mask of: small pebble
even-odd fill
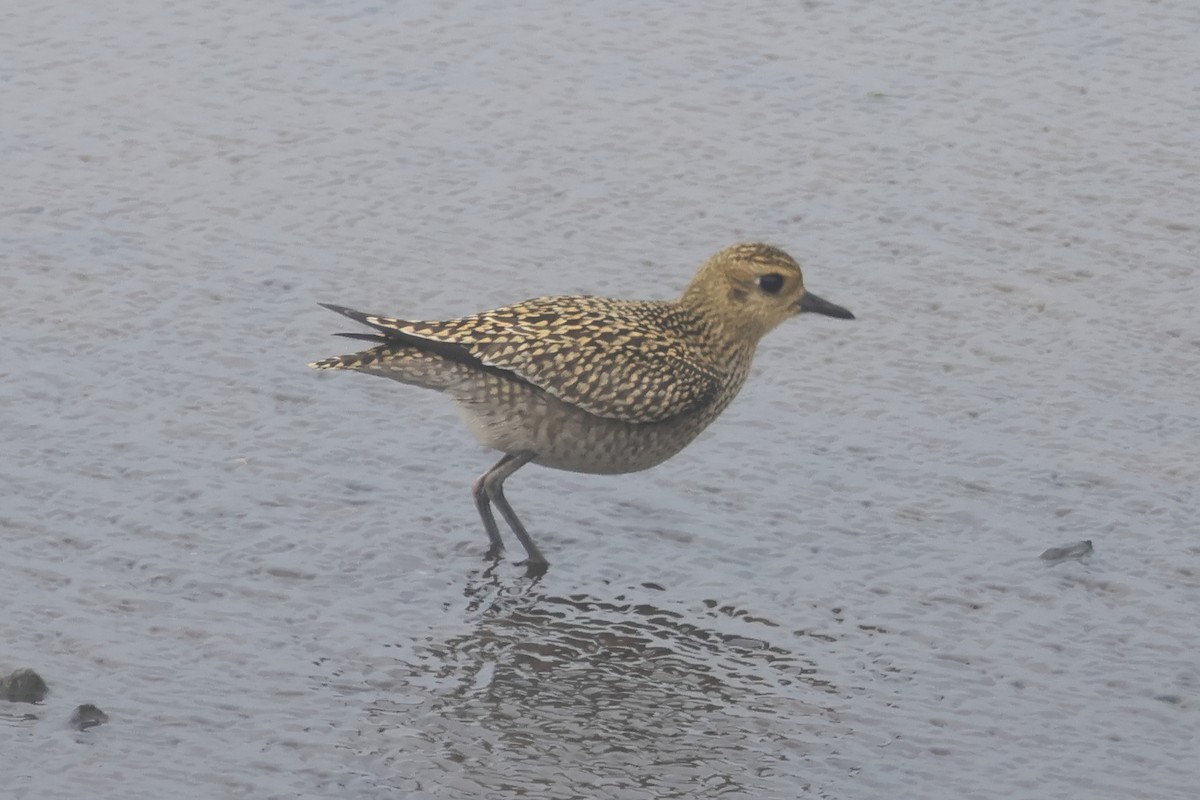
[[[1093,545],[1091,540],[1085,540],[1068,545],[1046,549],[1039,557],[1043,560],[1055,564],[1068,559],[1078,559],[1093,554]]]

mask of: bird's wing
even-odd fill
[[[659,422],[692,410],[711,400],[719,390],[720,379],[716,370],[698,351],[693,338],[698,322],[686,313],[669,303],[585,297],[543,297],[458,319],[441,321],[409,321],[363,314],[336,306],[327,307],[379,330],[383,341],[393,337],[415,344],[426,341],[440,350],[452,348],[488,367],[509,372],[565,402],[602,417],[635,423]]]

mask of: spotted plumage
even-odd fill
[[[543,297],[456,320],[412,322],[363,314],[334,306],[327,307],[379,330],[381,338],[419,346],[423,343],[439,346],[442,354],[452,359],[455,348],[462,358],[502,371],[542,389],[558,399],[600,417],[636,423],[656,422],[688,412],[710,401],[721,386],[721,367],[697,344],[704,339],[704,322],[696,314],[667,302],[617,300],[593,297]],[[387,359],[392,355],[385,350],[369,357]]]
[[[503,497],[502,480],[526,462],[579,472],[616,473],[644,470],[674,455],[719,415],[742,387],[760,337],[786,318],[805,311],[850,319],[852,314],[805,291],[799,265],[781,249],[752,242],[729,247],[705,262],[678,301],[637,301],[584,296],[541,297],[453,320],[413,321],[370,315],[337,306],[325,306],[377,331],[340,335],[377,343],[373,349],[314,362],[313,368],[362,371],[445,392],[454,398],[473,433],[483,443],[507,454],[474,484],[475,499],[495,553],[503,546],[490,507],[494,502],[525,547],[532,565],[546,562]]]

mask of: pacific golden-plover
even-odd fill
[[[372,315],[333,305],[321,305],[374,328],[377,332],[336,334],[375,343],[372,349],[313,362],[312,368],[355,370],[449,393],[478,441],[505,454],[472,484],[473,496],[491,543],[488,557],[497,558],[504,546],[490,505],[495,505],[524,547],[531,567],[547,563],[503,494],[504,481],[527,462],[582,473],[615,474],[639,471],[659,464],[683,449],[727,407],[745,382],[760,337],[786,319],[804,311],[853,320],[849,311],[805,290],[799,264],[782,250],[759,242],[729,246],[706,261],[678,300],[640,301],[583,296],[541,297],[458,319],[439,321],[409,321]]]

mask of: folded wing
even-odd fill
[[[598,416],[635,423],[659,422],[691,411],[709,402],[719,389],[718,371],[700,356],[693,345],[700,321],[672,304],[585,297],[543,297],[459,319],[440,321],[408,321],[365,314],[336,306],[325,306],[380,331],[376,336],[350,335],[379,341],[398,340],[419,346],[423,343],[443,355],[508,372],[562,400]]]

